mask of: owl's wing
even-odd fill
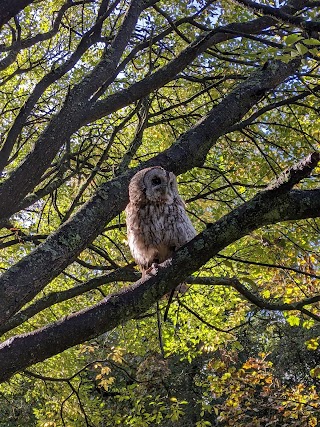
[[[184,208],[180,206],[178,214],[176,218],[176,249],[185,244],[191,240],[196,236],[196,231],[193,226],[191,221],[186,212]]]

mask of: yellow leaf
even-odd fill
[[[312,378],[320,378],[320,366],[316,366],[316,367],[310,370],[310,374]]]
[[[317,338],[313,338],[305,342],[306,346],[308,350],[317,350],[318,346],[319,348],[319,343]]]
[[[308,425],[312,427],[314,427],[318,425],[317,419],[315,417],[311,417],[308,422]]]
[[[290,315],[287,319],[287,320],[291,327],[292,326],[299,326],[300,322],[300,318],[296,316],[292,315]]]
[[[269,290],[265,290],[262,292],[262,296],[267,299],[270,298],[271,294]]]

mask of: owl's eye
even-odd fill
[[[157,177],[154,177],[151,181],[154,186],[161,184],[161,179]]]

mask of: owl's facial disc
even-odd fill
[[[168,186],[166,181],[164,178],[162,179],[158,177],[154,177],[151,181],[151,187],[154,199],[154,201],[165,202],[163,203],[169,202]]]
[[[164,203],[169,204],[173,203],[173,186],[169,178],[169,174],[164,170],[155,169],[157,170],[151,170],[145,178],[144,182],[146,186],[146,195],[149,200],[158,203]]]

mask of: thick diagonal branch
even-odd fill
[[[270,191],[278,193],[282,193],[287,192],[292,189],[294,185],[298,183],[303,179],[309,176],[318,163],[320,159],[320,152],[314,152],[310,154],[310,155],[303,159],[292,167],[287,169],[280,174],[276,179],[269,184],[266,191],[268,192]]]
[[[25,7],[34,2],[34,0],[2,0],[0,3],[0,30],[4,24],[5,24],[12,18],[25,8]]]
[[[11,338],[0,346],[0,381],[5,381],[16,372],[63,351],[68,348],[93,338],[145,312],[160,298],[178,285],[185,278],[205,264],[208,260],[224,248],[247,234],[260,227],[281,221],[314,217],[320,217],[320,189],[305,191],[292,191],[288,193],[280,194],[271,190],[262,192],[253,198],[222,218],[175,253],[172,259],[159,266],[158,274],[145,281],[139,281],[117,293],[109,296],[94,306],[71,315],[61,320],[36,331]]]

